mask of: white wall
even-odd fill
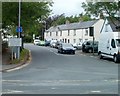
[[[103,27],[103,28],[101,32],[113,32],[113,31],[107,19],[106,19],[104,24]]]
[[[60,36],[60,31],[58,31],[58,36],[56,36],[56,32],[52,32],[52,36],[50,36],[50,32],[46,33],[45,31],[45,38],[48,39],[56,39],[60,41],[60,39],[63,40],[64,38],[64,42],[66,38],[68,44],[68,38],[70,41],[70,43],[74,44],[74,39],[75,39],[77,44],[78,42],[79,44],[81,38],[81,42],[83,42],[87,40],[93,40],[93,37],[88,35],[90,34],[89,29],[90,28],[85,29],[76,29],[76,35],[74,35],[74,29],[69,31],[71,32],[70,33],[68,37],[68,30],[62,30],[62,36]],[[92,27],[94,27],[94,32],[95,40],[97,40],[98,42],[99,38],[100,32],[104,22],[104,20],[100,19],[101,20],[97,20],[99,21],[95,23]],[[88,30],[88,34],[86,35],[85,36],[86,30]]]
[[[99,21],[94,24],[94,32],[95,40],[98,41],[99,41],[99,39],[100,33],[104,23],[104,21],[105,20],[101,19]]]

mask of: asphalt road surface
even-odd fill
[[[2,73],[2,93],[5,94],[55,94],[117,94],[118,92],[118,65],[120,64],[115,64],[113,61],[109,60],[99,60],[97,57],[93,56],[88,56],[84,54],[79,54],[77,51],[75,55],[65,54],[58,54],[56,49],[48,47],[37,46],[32,44],[27,44],[26,43],[25,48],[31,50],[32,58],[32,59],[29,65],[21,69],[14,71],[6,73]]]

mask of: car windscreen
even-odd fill
[[[120,39],[116,39],[116,43],[119,48],[120,46]]]
[[[33,41],[36,42],[41,42],[39,41],[35,40],[37,41]]]
[[[72,45],[70,44],[63,44],[63,47],[72,47]]]

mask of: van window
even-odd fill
[[[119,48],[120,46],[120,39],[116,39],[116,43]]]
[[[112,48],[116,48],[115,44],[115,40],[113,39],[112,38],[111,43]]]

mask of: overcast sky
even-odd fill
[[[77,15],[83,12],[84,11],[82,7],[81,9],[82,2],[85,2],[85,0],[53,0],[54,3],[52,8],[53,12],[52,10],[52,15],[59,15],[63,13],[65,13],[65,16]]]

